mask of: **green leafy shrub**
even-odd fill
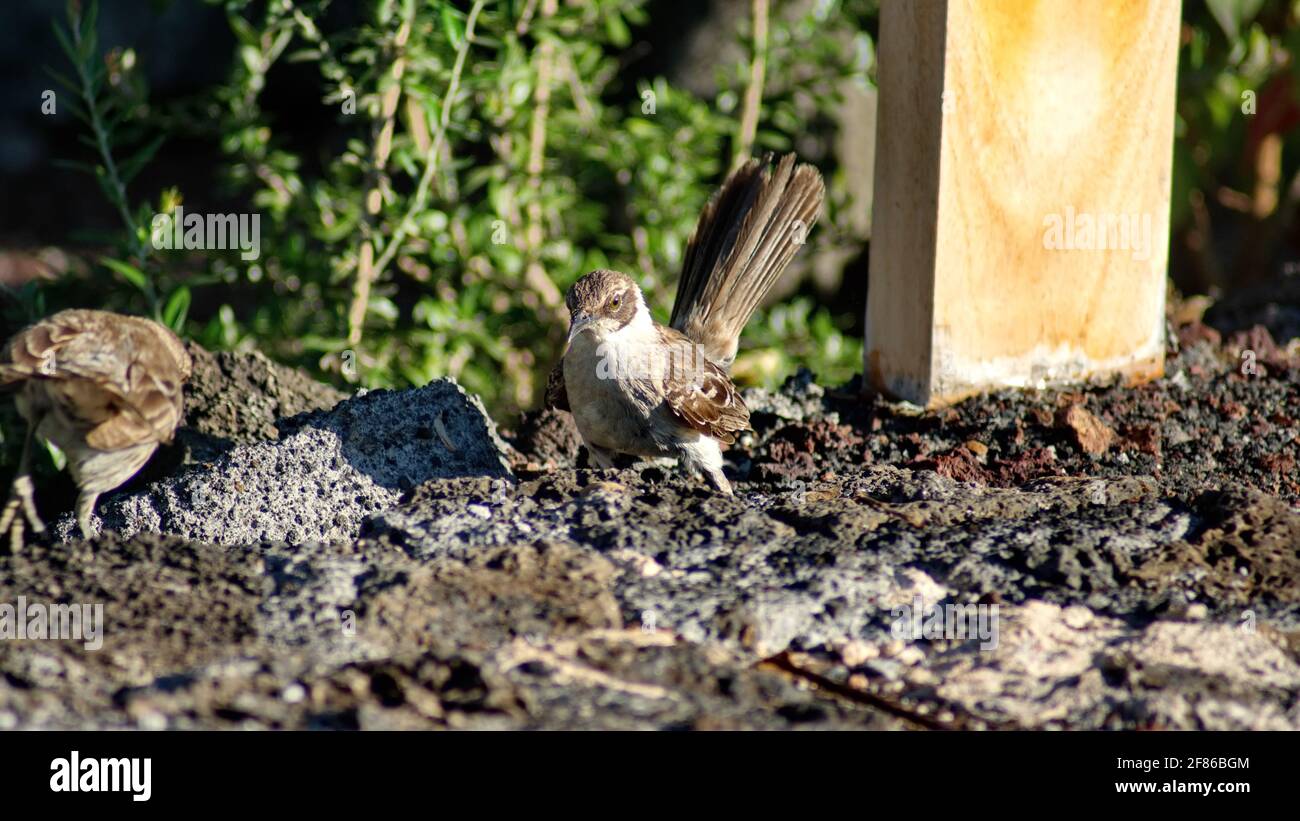
[[[658,78],[631,85],[620,79],[620,60],[646,16],[645,0],[598,0],[588,3],[381,0],[364,4],[362,20],[328,29],[329,0],[221,1],[237,44],[227,79],[207,95],[161,110],[150,106],[143,85],[126,68],[107,81],[122,54],[96,55],[93,3],[83,16],[73,9],[64,33],[86,126],[95,137],[92,163],[78,166],[94,175],[122,215],[123,230],[93,275],[106,307],[151,314],[212,348],[254,347],[330,379],[374,386],[405,386],[452,374],[500,414],[534,406],[564,337],[563,292],[578,276],[600,266],[632,272],[659,316],[666,319],[685,243],[701,207],[740,148],[738,108],[747,88],[753,39],[747,27],[722,35],[743,41],[745,58],[720,75],[718,100],[703,100]],[[795,111],[833,107],[837,80],[867,82],[871,65],[841,43],[864,40],[858,20],[873,10],[824,1],[793,21],[773,16],[765,50],[769,91],[751,151],[789,150],[803,126]],[[247,262],[234,252],[160,252],[148,240],[153,215],[206,209],[213,192],[165,190],[156,203],[129,199],[127,185],[164,137],[177,129],[204,132],[220,144],[222,195],[261,216],[261,255]],[[858,370],[862,343],[841,333],[853,320],[853,305],[834,313],[805,299],[759,315],[746,335],[741,375],[771,385],[803,363],[836,380]],[[290,149],[261,105],[270,73],[283,64],[314,68],[321,105],[333,110],[338,136],[310,155]],[[861,243],[833,228],[842,193],[829,207],[829,229],[813,233],[805,257],[833,243]],[[76,301],[85,284],[60,283],[42,289],[43,310]],[[814,70],[793,71],[796,60]]]
[[[339,383],[400,387],[454,375],[501,416],[534,405],[564,335],[560,295],[582,273],[602,265],[630,272],[641,282],[659,319],[666,318],[684,245],[700,208],[737,153],[799,149],[806,139],[833,140],[840,92],[845,83],[873,83],[875,0],[820,0],[790,9],[775,3],[766,38],[758,38],[747,19],[716,37],[742,47],[718,72],[716,96],[706,100],[659,77],[625,79],[624,67],[651,6],[644,0],[450,2],[446,0],[366,0],[341,13],[331,0],[207,0],[223,12],[236,42],[224,80],[193,99],[153,104],[139,67],[150,55],[97,48],[94,3],[71,4],[61,33],[68,64],[58,69],[86,128],[86,154],[68,160],[93,176],[121,219],[120,233],[92,239],[104,250],[90,275],[26,288],[15,305],[29,316],[87,303],[154,316],[212,348],[256,348]],[[1194,249],[1183,287],[1200,290],[1230,284],[1237,272],[1266,269],[1294,222],[1300,128],[1285,126],[1295,99],[1300,0],[1211,0],[1186,4],[1181,48],[1173,215],[1176,246]],[[861,317],[861,304],[826,305],[799,294],[758,314],[745,333],[735,374],[742,383],[772,385],[803,363],[831,383],[860,371],[862,341],[848,332]],[[211,211],[218,199],[262,217],[260,257],[246,262],[235,252],[158,251],[149,242],[150,220],[179,207]],[[206,138],[214,148],[220,191],[164,189],[143,195],[131,184],[165,138]],[[334,126],[305,149],[263,105],[268,86],[289,66],[314,78],[314,95]],[[831,184],[827,213],[796,265],[821,255],[847,260],[864,242],[847,224],[848,196],[831,150],[816,158]],[[740,125],[756,52],[765,58],[763,96],[752,144]],[[1247,259],[1226,261],[1209,240],[1234,221]],[[1263,138],[1276,166],[1273,180],[1260,180]],[[1245,92],[1255,94],[1260,115],[1242,113]]]
[[[1182,250],[1186,259],[1182,270],[1175,272],[1179,285],[1188,292],[1225,291],[1271,279],[1286,263],[1286,232],[1295,230],[1300,194],[1300,66],[1294,56],[1300,52],[1300,0],[1210,0],[1185,3],[1180,55],[1172,204],[1176,263]],[[1288,254],[1295,260],[1294,245]]]

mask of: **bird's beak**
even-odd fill
[[[582,312],[575,312],[572,317],[568,337],[567,344],[571,345],[573,341],[582,331],[594,324],[595,318],[589,314]]]

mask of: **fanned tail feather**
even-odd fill
[[[687,248],[670,324],[701,346],[707,358],[728,369],[736,355],[740,333],[761,301],[776,282],[807,237],[820,212],[824,196],[824,184],[819,172],[809,164],[796,164],[795,154],[786,154],[771,168],[769,158],[751,160],[731,174],[703,211]]]

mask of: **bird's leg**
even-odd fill
[[[587,443],[585,443],[591,456],[591,461],[596,468],[603,470],[608,470],[615,469],[614,452],[604,448]]]
[[[88,540],[92,538],[91,521],[95,505],[99,494],[83,490],[79,495],[76,504],[76,512],[77,518],[83,538]]]
[[[20,473],[23,480],[18,490],[22,503],[24,512],[35,533],[43,534],[46,528],[38,513],[34,500],[34,484],[30,475],[30,467],[31,451],[34,440],[34,425],[29,426],[20,463]]]
[[[704,469],[704,473],[710,485],[720,492],[726,495],[733,495],[733,490],[721,467],[713,467]]]
[[[15,554],[23,548],[24,518],[36,534],[45,533],[45,526],[38,514],[34,501],[34,487],[30,474],[31,451],[38,420],[28,425],[17,473],[12,483],[10,493],[0,518],[0,535],[8,530],[11,536],[11,548]],[[20,507],[23,515],[18,516]]]
[[[717,441],[709,437],[702,436],[690,443],[680,446],[679,463],[688,471],[695,474],[702,473],[712,487],[725,495],[733,495],[733,489],[723,470],[723,461],[720,447]]]

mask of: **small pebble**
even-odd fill
[[[937,684],[939,680],[937,675],[931,671],[923,668],[918,668],[914,670],[909,671],[905,677],[908,683],[917,686],[931,686]]]
[[[849,642],[842,647],[840,653],[842,660],[850,667],[857,667],[870,660],[879,657],[880,651],[875,645],[859,640]]]
[[[167,729],[167,720],[165,716],[157,712],[147,712],[139,718],[139,725],[140,729],[148,731],[162,731]]]
[[[1066,608],[1063,612],[1063,620],[1066,625],[1074,629],[1082,629],[1088,626],[1093,619],[1093,614],[1088,608],[1078,605]]]
[[[913,666],[922,662],[925,658],[925,654],[920,648],[915,645],[910,645],[902,649],[897,655],[897,660],[904,665]]]

